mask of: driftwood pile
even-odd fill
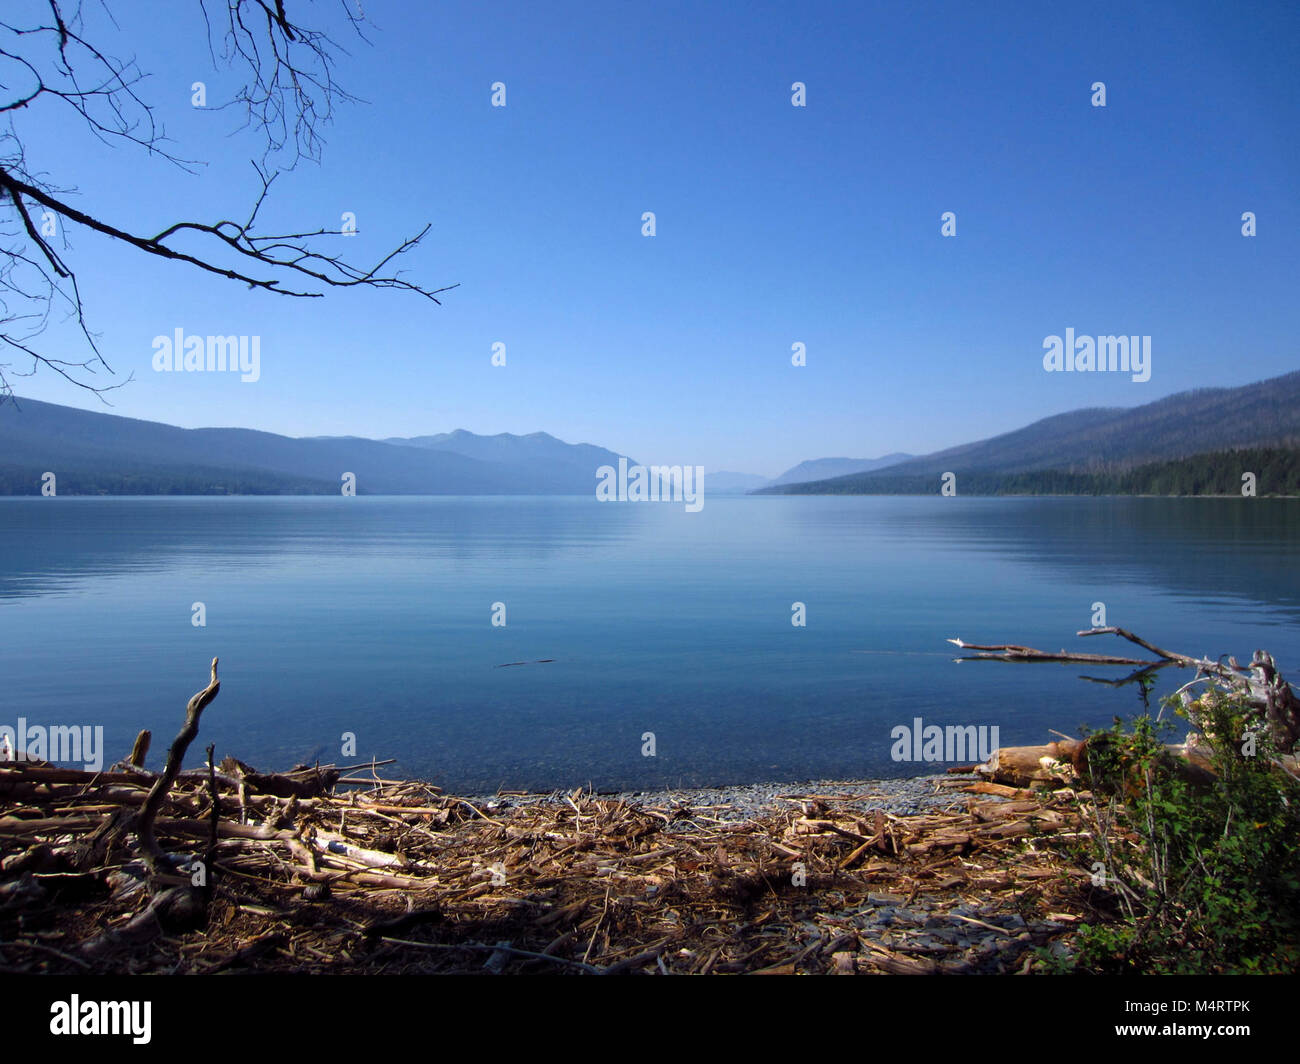
[[[953,811],[894,817],[842,794],[789,801],[790,810],[739,823],[715,818],[708,809],[634,804],[580,793],[540,800],[464,801],[420,783],[376,783],[344,793],[285,798],[219,778],[214,847],[208,781],[184,775],[170,789],[154,828],[172,867],[150,880],[132,824],[147,794],[144,776],[88,773],[23,764],[0,767],[0,971],[212,972],[246,969],[322,972],[494,972],[525,970],[583,973],[1004,972],[1025,970],[1039,947],[1066,933],[1078,917],[1058,911],[1067,881],[1087,876],[1063,863],[1038,837],[1075,824],[1063,803],[954,797]],[[207,852],[207,889],[193,889],[191,867]]]
[[[160,774],[143,769],[144,735],[129,758],[100,774],[25,761],[0,763],[0,972],[473,972],[535,971],[576,974],[1012,972],[1039,964],[1034,951],[1068,935],[1079,916],[1079,882],[1088,878],[1044,844],[1048,837],[1078,830],[1065,797],[1039,796],[986,782],[940,781],[940,810],[898,817],[873,806],[872,794],[790,795],[778,809],[741,821],[671,800],[646,805],[586,794],[465,800],[425,783],[379,780],[376,768],[301,767],[285,774],[261,774],[232,759],[185,773],[178,769],[204,708],[219,690],[214,661],[212,683],[191,700],[185,726]]]

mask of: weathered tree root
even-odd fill
[[[201,893],[188,886],[176,886],[164,890],[153,897],[148,906],[121,927],[107,929],[81,945],[80,952],[86,959],[97,959],[123,948],[137,947],[153,940],[164,934],[186,931],[202,925],[206,917],[206,910]]]
[[[96,959],[122,948],[135,947],[170,932],[187,930],[201,925],[206,918],[210,887],[205,876],[202,890],[188,884],[176,884],[176,877],[156,839],[154,821],[176,780],[189,747],[198,733],[201,714],[219,693],[218,658],[211,662],[211,677],[208,686],[193,695],[188,702],[185,723],[170,747],[164,769],[150,789],[135,824],[140,853],[147,872],[148,885],[153,893],[149,904],[120,928],[107,929],[82,944],[79,951],[85,958]],[[148,747],[147,731],[138,736],[129,764],[138,765]],[[139,878],[127,876],[119,886],[121,893],[138,889]]]
[[[137,833],[143,857],[151,873],[156,875],[163,853],[156,840],[154,829],[154,822],[163,802],[176,779],[189,746],[198,733],[199,720],[204,708],[214,700],[220,689],[220,682],[217,675],[218,659],[214,658],[211,664],[211,678],[208,686],[191,697],[188,703],[185,723],[170,747],[163,772],[154,783],[147,797],[137,823]]]

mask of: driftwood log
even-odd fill
[[[999,747],[985,764],[976,767],[976,772],[995,783],[1018,787],[1054,782],[1061,784],[1068,782],[1074,759],[1083,743],[1078,740],[1064,740],[1038,746]]]
[[[1091,789],[1095,783],[1089,758],[1099,745],[1111,741],[1107,734],[1084,740],[1064,740],[1036,746],[1002,747],[995,751],[987,762],[975,768],[976,773],[997,786],[1012,788],[1059,787],[1077,782]],[[1205,748],[1192,743],[1166,744],[1162,760],[1169,770],[1186,781],[1199,786],[1209,784],[1216,776]],[[1288,773],[1300,779],[1300,760],[1294,755],[1281,755],[1275,761]]]
[[[324,767],[299,765],[285,773],[261,774],[234,757],[226,757],[221,763],[220,768],[222,773],[244,783],[254,791],[283,798],[297,797],[304,798],[316,797],[330,792],[340,777],[340,770],[331,766]]]

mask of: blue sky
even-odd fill
[[[331,291],[323,300],[290,301],[143,257],[80,231],[68,233],[90,320],[115,371],[136,380],[111,395],[112,412],[182,425],[249,426],[295,435],[537,431],[614,448],[638,459],[773,474],[808,457],[934,451],[1081,406],[1134,405],[1194,386],[1243,384],[1300,366],[1300,146],[1300,8],[1291,3],[1201,4],[443,4],[363,0],[372,45],[351,38],[329,2],[312,5],[297,20],[332,30],[348,48],[335,73],[365,104],[345,107],[327,130],[323,160],[281,177],[266,220],[293,228],[333,227],[351,210],[362,232],[337,246],[359,261],[376,257],[429,222],[433,230],[404,266],[428,287],[459,283],[439,307],[402,292]],[[75,205],[122,225],[155,231],[180,218],[243,217],[256,187],[249,160],[260,148],[230,112],[190,107],[190,84],[205,80],[212,105],[239,87],[232,72],[212,69],[196,3],[119,3],[113,51],[136,55],[176,153],[208,164],[194,177],[127,148],[103,149],[51,109],[20,115],[30,163],[67,188]],[[180,327],[188,333],[261,336],[261,380],[153,372],[151,339]],[[1120,374],[1047,374],[1041,365],[1044,336],[1078,332],[1151,335],[1152,379],[1141,385]],[[45,372],[15,383],[20,395],[102,410],[96,399]],[[45,350],[71,351],[69,334],[52,329]],[[1257,213],[1258,236],[1241,236],[1242,212]],[[791,107],[792,82],[807,84],[807,107]],[[940,236],[942,212],[956,212],[957,236]],[[489,106],[494,81],[506,83],[507,107]],[[1106,82],[1107,107],[1091,106],[1092,82]],[[641,212],[656,212],[657,235],[641,236]],[[791,366],[792,343],[806,344],[807,366]],[[506,343],[506,367],[489,363],[496,341]]]

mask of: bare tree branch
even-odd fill
[[[262,156],[252,163],[260,186],[245,221],[168,221],[153,236],[116,223],[99,210],[74,206],[74,192],[29,165],[21,122],[35,122],[59,110],[77,115],[88,136],[102,143],[141,149],[148,155],[191,174],[199,164],[176,155],[141,87],[146,78],[135,58],[122,58],[95,42],[80,0],[45,0],[46,16],[26,25],[0,20],[0,350],[31,361],[26,373],[0,357],[0,403],[13,394],[9,378],[30,376],[43,367],[100,396],[128,381],[107,384],[95,379],[98,371],[113,375],[86,320],[81,287],[72,260],[69,229],[92,232],[152,257],[278,295],[316,299],[332,288],[390,288],[411,292],[440,304],[437,295],[458,286],[424,287],[391,268],[395,260],[418,247],[431,228],[428,224],[367,267],[323,250],[318,241],[347,233],[304,225],[286,233],[261,233],[257,221],[278,176],[304,160],[319,161],[323,144],[321,132],[340,104],[358,102],[335,81],[334,64],[344,52],[326,32],[292,21],[285,0],[225,0],[219,11],[198,0],[213,65],[243,69],[244,84],[233,98],[212,109],[237,108],[262,142]],[[74,326],[87,353],[81,360],[47,350],[39,341],[58,307]],[[363,16],[342,0],[343,24],[365,43]],[[106,0],[96,7],[111,20]]]

